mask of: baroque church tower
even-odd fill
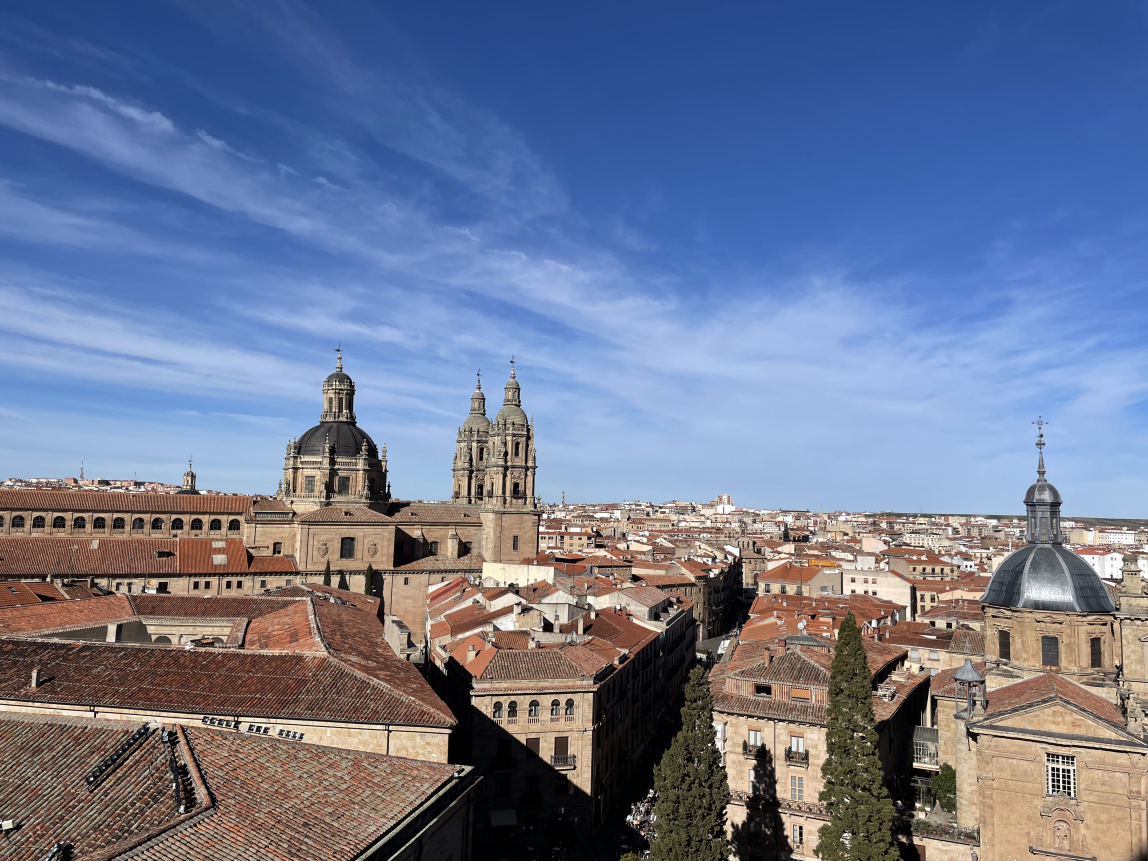
[[[510,377],[505,385],[503,406],[492,422],[487,418],[480,377],[472,395],[470,414],[459,429],[453,466],[453,482],[452,501],[483,506],[489,509],[522,509],[533,510],[538,506],[535,492],[536,454],[534,443],[534,426],[521,408],[521,392],[512,358]]]
[[[287,443],[283,476],[276,497],[300,512],[338,503],[386,503],[390,498],[385,445],[379,450],[369,435],[357,425],[354,410],[355,385],[351,377],[344,372],[340,349],[335,371],[326,378],[322,386],[323,407],[319,424]]]

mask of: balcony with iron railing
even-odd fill
[[[577,755],[569,754],[571,755],[551,755],[550,762],[555,768],[570,769],[576,768],[577,762]]]
[[[797,750],[790,748],[786,748],[784,754],[785,762],[789,765],[808,768],[809,763],[809,755],[807,750]]]

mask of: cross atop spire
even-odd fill
[[[336,370],[341,372],[343,369],[342,363],[341,346],[341,341],[339,341],[338,346],[335,352],[337,353],[337,365]]]
[[[1037,446],[1039,454],[1038,463],[1038,477],[1043,480],[1046,472],[1043,460],[1043,449],[1046,444],[1043,435],[1043,427],[1050,423],[1038,414],[1038,420],[1031,423],[1038,428],[1038,437],[1035,445]]]
[[[477,373],[477,377],[476,390],[481,392],[481,369],[478,369]]]
[[[510,378],[515,380],[515,361],[513,353],[510,361],[511,369]]]

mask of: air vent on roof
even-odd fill
[[[227,565],[227,554],[212,554],[212,565]]]
[[[226,541],[220,540],[212,540],[212,548],[226,548]]]
[[[99,545],[99,540],[100,539],[96,538],[91,540],[90,545],[90,549],[94,550],[98,549]]]

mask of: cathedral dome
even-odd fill
[[[484,431],[489,431],[491,422],[485,415],[477,414],[470,414],[463,423],[462,427],[467,429],[472,428]]]
[[[1080,557],[1063,546],[1064,538],[1060,525],[1061,495],[1046,479],[1043,457],[1044,440],[1042,432],[1038,437],[1038,480],[1027,491],[1024,499],[1027,515],[1027,545],[1007,557],[998,567],[981,599],[982,604],[1007,608],[1086,613],[1112,613],[1115,608],[1108,590],[1092,567]]]
[[[1037,544],[1033,543],[1015,551],[1000,564],[981,599],[982,604],[1020,609],[1090,613],[1112,613],[1115,609],[1107,588],[1092,567],[1076,554],[1058,544]]]
[[[344,457],[358,456],[361,452],[365,440],[368,455],[375,459],[378,455],[377,448],[370,436],[354,423],[342,421],[322,422],[304,433],[298,440],[299,454],[303,456],[325,456],[327,452],[326,445],[334,445],[336,455]]]
[[[353,382],[349,375],[341,370],[341,357],[340,360],[340,368],[328,376],[325,380],[325,384],[330,384],[353,385]]]
[[[465,429],[474,429],[480,431],[489,431],[491,424],[485,413],[485,396],[481,388],[481,377],[479,373],[476,385],[476,390],[472,393],[470,413],[461,426]]]
[[[516,379],[516,374],[512,357],[510,377],[505,385],[504,394],[504,404],[497,414],[495,420],[497,422],[518,422],[526,424],[528,419],[521,407],[521,395],[520,386]]]

